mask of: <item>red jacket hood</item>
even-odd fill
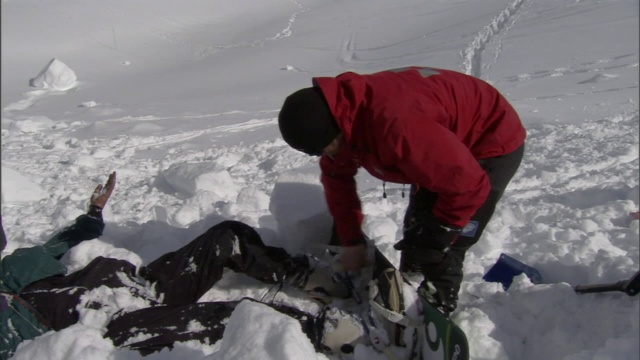
[[[320,87],[328,103],[331,110],[338,122],[344,137],[350,142],[352,141],[352,129],[357,116],[358,109],[365,107],[367,105],[366,92],[367,85],[363,78],[354,73],[353,77],[346,75],[351,73],[346,73],[343,79],[324,77],[314,78],[314,83]]]

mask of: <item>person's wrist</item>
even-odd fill
[[[102,218],[102,207],[99,206],[94,204],[90,204],[87,213],[90,216],[98,218]]]

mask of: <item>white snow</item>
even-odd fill
[[[316,160],[294,151],[279,138],[276,116],[286,95],[309,84],[311,76],[333,76],[345,71],[368,72],[414,65],[448,68],[481,77],[501,90],[519,112],[529,132],[525,158],[480,242],[467,254],[460,304],[454,317],[468,335],[473,359],[562,359],[566,360],[640,358],[640,298],[618,293],[576,295],[572,287],[579,284],[617,282],[640,270],[638,221],[628,215],[639,210],[639,6],[636,0],[470,0],[432,1],[410,0],[353,0],[328,2],[317,0],[226,1],[114,0],[56,1],[8,0],[2,2],[2,115],[1,124],[2,186],[2,221],[10,243],[4,253],[40,243],[84,211],[91,192],[112,171],[118,171],[118,185],[105,211],[106,234],[72,250],[63,260],[71,270],[79,269],[97,255],[126,259],[139,266],[182,246],[223,219],[237,219],[255,227],[266,242],[292,251],[317,250],[312,244],[327,241],[329,218],[319,182]],[[232,313],[223,340],[215,344],[185,343],[148,357],[152,359],[320,359],[295,321],[262,305],[245,302]],[[111,306],[83,313],[81,323],[21,344],[16,359],[138,359],[138,353],[116,348],[101,336],[106,319],[116,308],[144,306],[125,294],[100,288],[91,294]],[[391,245],[401,237],[400,226],[406,204],[401,185],[387,185],[387,199],[382,198],[382,183],[361,172],[358,184],[366,215],[364,229],[396,265],[400,258]],[[285,303],[313,313],[319,306],[292,289],[274,294],[266,284],[229,271],[200,301],[237,299],[246,296]],[[518,276],[508,291],[481,278],[503,252],[541,271],[543,284],[534,285],[524,276]],[[355,359],[384,359],[370,348],[357,347]]]
[[[244,341],[222,341],[219,351],[206,358],[210,360],[257,359],[304,359],[325,358],[321,355],[316,356],[316,352],[306,336],[301,331],[299,323],[292,318],[282,315],[275,310],[265,305],[243,300],[229,318],[225,332],[225,336],[236,339],[250,339],[249,345]]]
[[[36,184],[29,180],[29,178],[15,170],[8,167],[2,166],[1,172],[2,198],[2,204],[15,204],[36,202],[46,197],[46,194],[43,189]]]

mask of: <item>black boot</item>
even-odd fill
[[[447,317],[456,309],[457,305],[459,287],[460,287],[458,280],[461,279],[461,273],[459,277],[456,271],[451,271],[451,267],[441,267],[442,263],[430,264],[425,264],[424,259],[424,253],[422,260],[420,257],[421,252],[415,252],[403,251],[401,256],[400,267],[401,272],[410,276],[413,274],[422,274],[424,279],[421,283],[418,290],[429,302]]]
[[[459,288],[448,286],[437,287],[431,281],[424,280],[419,287],[418,292],[422,294],[427,300],[431,304],[447,317],[457,308],[457,305]]]
[[[424,278],[420,286],[429,302],[439,309],[447,317],[457,308],[458,294],[463,277],[462,266],[462,259],[456,251],[450,251],[444,254],[428,249],[414,252],[420,258],[418,267]],[[409,252],[403,252],[403,258],[412,259],[412,256],[406,256]]]

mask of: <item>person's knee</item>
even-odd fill
[[[207,233],[221,233],[230,230],[236,232],[240,232],[247,231],[246,227],[247,228],[251,228],[251,227],[241,222],[233,220],[225,220],[215,225],[214,225],[207,230]]]
[[[223,244],[240,242],[242,244],[252,244],[263,245],[262,241],[258,233],[250,226],[242,222],[231,220],[225,220],[211,227],[202,235],[206,240],[208,242],[212,242],[218,244]]]
[[[446,254],[439,250],[426,247],[421,247],[419,248],[414,248],[401,250],[400,272],[404,272],[415,273],[419,272],[424,274],[433,272],[438,270],[431,270],[433,269],[437,269],[444,259]]]

